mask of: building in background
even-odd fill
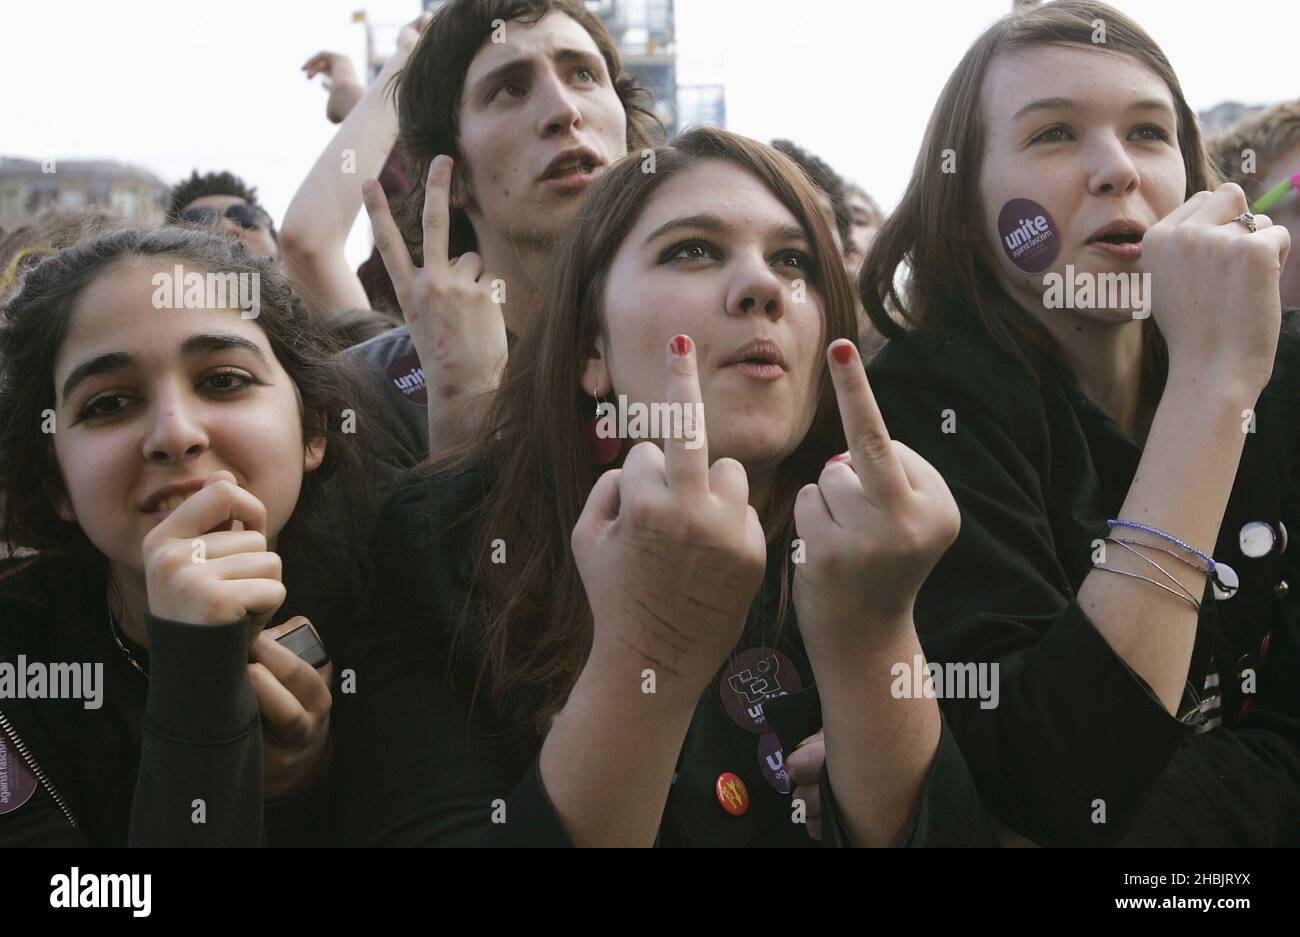
[[[726,118],[724,89],[721,84],[679,85],[677,81],[674,0],[585,0],[587,7],[605,22],[629,71],[637,77],[639,84],[653,94],[656,104],[656,112],[670,139],[682,127],[697,124],[724,126]],[[445,0],[424,0],[424,8],[434,11],[444,5]],[[364,21],[363,10],[354,15],[354,21]],[[376,59],[372,51],[372,69]]]
[[[165,196],[169,186],[148,170],[118,162],[97,160],[51,160],[47,162],[18,158],[0,157],[0,228],[10,229],[31,223],[51,210],[72,212],[93,208],[105,211],[125,222],[142,226],[158,225],[163,221]]]

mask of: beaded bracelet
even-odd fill
[[[1107,521],[1108,527],[1122,526],[1133,529],[1141,530],[1159,537],[1180,547],[1188,553],[1198,557],[1206,562],[1206,568],[1201,570],[1217,580],[1215,574],[1216,564],[1212,557],[1177,538],[1158,529],[1150,526],[1118,519],[1111,519]]]

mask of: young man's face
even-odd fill
[[[251,205],[243,198],[231,195],[209,195],[195,199],[183,207],[181,213],[204,209],[210,210],[215,216],[213,223],[226,233],[239,239],[250,256],[278,257],[278,246],[270,231],[270,219],[263,211]],[[242,224],[228,215],[227,210],[232,206],[239,206],[255,210],[256,217],[247,216]]]
[[[571,217],[580,197],[610,163],[626,154],[627,116],[597,46],[586,30],[568,15],[554,11],[532,25],[510,20],[501,31],[503,42],[487,42],[470,64],[458,109],[461,161],[455,198],[467,214],[481,242],[547,242]]]

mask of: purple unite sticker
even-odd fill
[[[388,375],[398,389],[408,398],[421,405],[427,405],[427,390],[424,374],[417,354],[413,351],[394,360],[387,368]]]
[[[998,219],[998,226],[1002,247],[1008,258],[1020,269],[1028,273],[1039,273],[1049,268],[1060,252],[1060,241],[1059,232],[1047,210],[1041,205],[1029,199],[1020,198],[1010,200],[1002,207]]]
[[[759,737],[757,749],[759,766],[763,776],[772,788],[782,794],[789,794],[794,786],[785,765],[783,748],[775,733],[768,732]]]
[[[743,729],[756,734],[768,732],[763,705],[764,701],[802,690],[801,676],[790,660],[781,652],[765,647],[754,647],[741,652],[723,672],[719,687],[722,706],[729,718]]]
[[[0,736],[0,816],[16,810],[25,804],[32,796],[38,783],[4,736]]]

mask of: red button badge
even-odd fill
[[[715,791],[718,801],[727,812],[739,817],[747,811],[749,804],[749,797],[746,787],[741,779],[732,772],[723,772],[717,779],[715,786]]]

